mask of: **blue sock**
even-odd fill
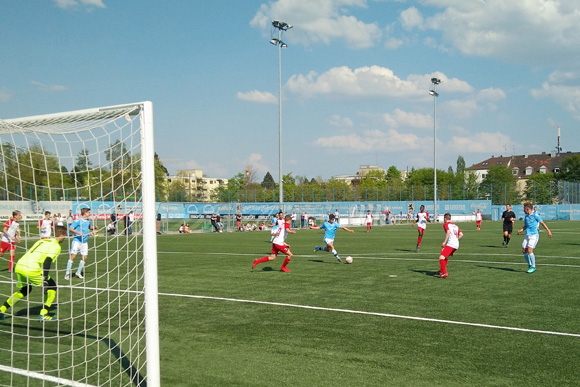
[[[536,264],[535,266],[535,256],[532,252],[532,254],[529,254],[529,258],[530,264],[531,267],[535,268]]]
[[[526,261],[528,264],[529,267],[530,265],[529,255],[528,253],[524,253],[524,257]]]
[[[67,262],[66,272],[65,273],[66,275],[70,275],[71,269],[72,269],[73,261],[69,260]]]
[[[83,270],[85,263],[85,261],[81,260],[79,263],[77,271],[77,274],[81,274]]]

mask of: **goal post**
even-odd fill
[[[40,240],[41,234],[46,232],[46,220],[52,221],[52,238],[55,224],[83,231],[83,222],[89,221],[94,228],[79,244],[88,246],[88,250],[73,250],[73,234],[62,240],[60,255],[52,262],[49,281],[35,282],[35,273],[23,264],[17,264],[9,273],[10,248],[0,258],[0,343],[0,384],[9,386],[30,385],[111,386],[160,386],[159,333],[153,120],[152,102],[128,104],[12,119],[0,119],[0,219],[4,225],[17,212],[23,216],[19,221],[20,242],[15,244],[15,259],[17,263]]]

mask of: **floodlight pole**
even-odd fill
[[[433,135],[434,143],[433,149],[434,151],[434,194],[434,221],[437,221],[438,216],[437,211],[437,177],[436,154],[436,100],[439,95],[436,90],[437,89],[437,85],[441,83],[440,79],[434,77],[430,79],[433,85],[433,89],[430,90],[429,94],[433,96],[434,106],[434,119],[433,123],[434,129],[434,137]]]
[[[278,95],[279,119],[279,200],[280,210],[283,211],[284,199],[282,165],[282,102],[281,57],[281,49],[288,46],[281,40],[282,32],[294,27],[278,20],[273,20],[272,23],[273,27],[277,29],[277,38],[271,38],[270,43],[278,46],[278,86],[279,90]]]

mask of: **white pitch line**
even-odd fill
[[[204,299],[235,302],[257,304],[279,306],[285,307],[335,312],[356,314],[403,319],[430,322],[469,326],[485,328],[515,331],[529,333],[533,333],[580,338],[580,334],[521,328],[486,324],[465,322],[430,318],[410,316],[373,312],[360,311],[345,309],[330,308],[293,304],[251,300],[246,300],[229,298],[205,296],[161,293],[160,293],[158,294],[164,296]]]

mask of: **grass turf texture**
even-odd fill
[[[429,225],[419,253],[415,252],[417,230],[409,225],[374,228],[370,234],[363,228],[355,228],[356,234],[337,231],[336,247],[343,258],[350,254],[355,258],[352,265],[338,264],[330,253],[313,252],[313,247],[321,243],[323,232],[314,230],[301,230],[287,239],[295,255],[289,266],[291,273],[279,272],[283,257],[250,270],[252,260],[270,253],[269,232],[164,236],[159,238],[160,304],[163,385],[271,386],[275,385],[302,386],[380,386],[384,385],[431,386],[499,385],[504,386],[548,386],[577,385],[580,337],[555,335],[319,309],[305,309],[297,306],[307,306],[538,330],[580,334],[579,290],[577,284],[580,267],[577,238],[580,222],[548,222],[555,236],[550,240],[543,231],[536,252],[538,271],[529,275],[520,247],[523,236],[513,235],[509,248],[502,248],[501,223],[484,222],[482,231],[476,231],[473,223],[459,224],[465,234],[460,248],[448,265],[449,279],[439,279],[432,275],[439,269],[438,256],[444,235],[441,225]],[[222,300],[218,298],[289,304],[296,306],[289,306]]]
[[[270,253],[269,232],[175,234],[158,236],[161,367],[162,385],[181,386],[483,386],[553,386],[578,385],[580,297],[577,278],[580,271],[577,236],[580,231],[580,222],[547,222],[555,236],[550,240],[543,231],[536,252],[538,271],[529,275],[520,247],[523,236],[513,235],[509,248],[502,248],[501,222],[484,222],[482,231],[475,231],[475,223],[459,223],[465,235],[460,247],[448,265],[449,279],[435,278],[443,232],[442,226],[429,224],[419,253],[415,252],[417,230],[409,225],[374,227],[371,233],[356,227],[355,235],[338,230],[335,246],[343,259],[348,255],[355,257],[353,265],[338,264],[330,252],[313,252],[313,246],[321,244],[323,231],[301,230],[286,239],[295,255],[288,267],[292,273],[280,273],[283,256],[250,270],[253,260]],[[31,322],[32,332],[19,325],[14,333],[55,338],[44,351],[68,351],[80,361],[85,356],[113,356],[103,330],[94,327],[89,314],[86,329],[66,319],[57,326]],[[101,384],[113,375],[127,383],[120,364],[102,367],[90,361],[88,383]],[[69,315],[67,298],[96,305],[96,292],[60,289],[58,315]],[[458,322],[574,334],[569,336],[451,323]],[[25,379],[11,374],[10,380],[2,375],[0,384],[26,385]],[[12,312],[21,316],[27,315],[26,302],[21,300]],[[90,264],[83,284],[97,287]],[[20,339],[3,331],[0,338],[5,343]],[[0,363],[10,365],[9,352],[1,350]],[[67,257],[63,252],[56,266],[63,270]],[[109,247],[123,246],[119,238],[110,238]],[[40,307],[30,305],[31,320],[35,318]],[[15,360],[31,361],[25,351]],[[71,377],[73,369],[64,370],[59,376]],[[131,353],[123,345],[120,349],[134,362]],[[56,283],[66,284],[59,270]],[[31,353],[43,351],[41,347],[28,349]],[[118,275],[129,272],[123,266]],[[122,326],[122,317],[113,323]],[[108,259],[109,270],[115,265]],[[3,283],[2,294],[8,291]]]

